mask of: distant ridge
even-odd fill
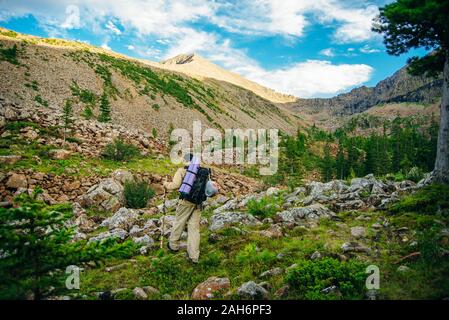
[[[155,66],[164,69],[181,72],[201,80],[205,78],[210,78],[231,83],[248,90],[274,103],[283,103],[294,102],[298,99],[293,96],[280,93],[249,80],[236,73],[231,72],[224,69],[195,53],[189,54],[181,54],[166,60],[159,63],[151,63]]]

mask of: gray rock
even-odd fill
[[[89,242],[102,241],[106,239],[113,238],[123,240],[128,236],[128,232],[122,229],[116,229],[108,231],[99,234],[99,235],[92,237],[89,240]]]
[[[344,243],[341,248],[342,248],[343,252],[347,253],[348,252],[362,252],[369,253],[370,251],[370,249],[358,243],[354,242],[346,242],[348,243]]]
[[[326,287],[325,289],[321,290],[321,293],[328,294],[333,294],[339,296],[341,296],[342,295],[337,286],[333,285],[334,286]]]
[[[266,190],[266,196],[274,196],[279,194],[280,190],[280,189],[275,187],[271,187]]]
[[[316,260],[321,259],[322,256],[320,252],[319,251],[315,251],[311,256],[310,259],[312,260]]]
[[[117,181],[123,185],[126,183],[124,182],[130,182],[134,181],[134,177],[132,173],[126,170],[119,169],[119,170],[114,171],[111,176],[113,179]]]
[[[228,201],[223,205],[213,210],[214,215],[215,214],[222,213],[228,211],[237,209],[238,205],[238,199],[232,199]]]
[[[317,219],[325,217],[331,217],[336,214],[321,204],[315,204],[304,207],[297,207],[286,210],[276,214],[277,219],[282,222],[297,222],[303,219]]]
[[[126,230],[130,230],[134,223],[139,219],[139,215],[136,210],[132,209],[128,209],[124,207],[122,207],[111,217],[108,218],[103,221],[100,226],[103,227],[107,227],[110,229],[114,229],[118,228]]]
[[[366,206],[366,204],[361,200],[353,200],[349,201],[340,203],[336,203],[334,206],[335,210],[339,212],[353,210],[357,210],[362,208]]]
[[[351,227],[351,235],[355,238],[357,239],[362,238],[366,236],[366,229],[364,227],[360,226],[355,226],[357,227]]]
[[[134,238],[133,237],[133,241],[137,244],[145,246],[150,246],[154,245],[154,240],[150,237],[147,235],[143,235],[145,236]]]
[[[261,278],[266,278],[282,274],[283,273],[283,269],[278,267],[262,272],[259,276]]]
[[[84,195],[80,197],[79,202],[84,207],[97,207],[100,209],[107,211],[115,211],[124,205],[124,189],[122,185],[118,182],[113,179],[109,178],[103,180],[98,184],[91,187]]]
[[[241,225],[245,225],[254,226],[259,225],[262,223],[252,215],[244,213],[236,212],[223,212],[221,213],[215,214],[211,216],[210,225],[209,230],[216,231],[236,224]]]
[[[267,290],[253,281],[248,281],[240,286],[237,290],[237,294],[241,297],[245,299],[252,299],[254,300],[267,299],[269,298],[269,294]]]
[[[133,294],[136,299],[141,300],[146,300],[148,299],[148,295],[147,294],[142,288],[138,287],[137,287],[133,289]]]

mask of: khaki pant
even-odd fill
[[[187,251],[189,256],[191,260],[197,261],[199,257],[200,235],[200,222],[201,212],[198,207],[200,207],[186,200],[180,199],[177,206],[176,213],[176,219],[173,226],[169,239],[169,243],[171,248],[175,250],[179,249],[180,238],[187,223],[187,230],[188,234],[187,241]]]

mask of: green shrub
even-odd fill
[[[264,197],[259,200],[252,199],[248,201],[247,208],[248,208],[248,212],[253,215],[259,217],[264,218],[273,216],[278,210],[279,206],[282,201],[273,197]]]
[[[113,141],[114,142],[107,144],[102,154],[105,159],[116,161],[128,161],[135,157],[139,155],[139,149],[133,145],[125,143],[122,139],[118,138]]]
[[[160,108],[159,104],[155,103],[156,104],[152,104],[152,108],[157,111],[160,109]]]
[[[325,258],[323,259],[314,261],[308,260],[302,260],[297,262],[297,266],[288,271],[286,278],[292,289],[292,292],[297,298],[314,300],[321,299],[334,299],[338,298],[347,299],[360,299],[364,298],[365,282],[367,275],[365,272],[365,265],[357,260],[351,260],[347,262],[342,262],[332,258]],[[341,294],[341,296],[329,293],[323,293],[322,290],[331,286],[337,286],[338,290]]]
[[[17,60],[18,50],[17,45],[15,44],[10,48],[4,48],[6,49],[0,48],[0,61],[6,61],[10,63],[15,65],[19,65],[19,61]]]
[[[420,254],[420,261],[426,265],[434,265],[439,259],[440,255],[439,238],[440,232],[438,227],[432,226],[434,227],[427,228],[418,233],[417,241],[418,239],[418,246]]]
[[[38,103],[43,106],[48,107],[48,101],[44,100],[40,95],[36,95],[34,99],[34,101],[36,101]]]
[[[82,116],[87,120],[88,120],[92,119],[94,115],[93,114],[92,108],[88,105],[86,105],[82,113]]]
[[[155,196],[155,191],[151,188],[149,186],[146,182],[142,182],[126,181],[124,187],[124,191],[127,207],[137,209],[146,207],[148,200]]]
[[[447,214],[449,210],[449,197],[444,195],[449,195],[449,186],[445,185],[438,184],[434,184],[425,187],[421,189],[415,193],[407,196],[402,199],[398,202],[394,204],[390,207],[390,211],[394,213],[405,212],[412,212],[428,214],[434,214],[439,212],[445,214]]]
[[[152,128],[152,134],[153,138],[157,138],[158,134],[157,129],[156,128]]]

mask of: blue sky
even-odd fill
[[[391,1],[379,0],[348,1],[344,0],[250,0],[234,1],[218,0],[214,1],[200,0],[120,0],[116,1],[104,0],[0,0],[0,26],[24,33],[45,37],[57,37],[86,42],[134,57],[158,61],[178,54],[195,52],[225,68],[277,91],[301,97],[330,97],[362,85],[372,86],[404,66],[408,56],[426,54],[422,49],[398,57],[389,56],[386,52],[380,36],[370,31],[372,20],[378,13],[378,7]]]

